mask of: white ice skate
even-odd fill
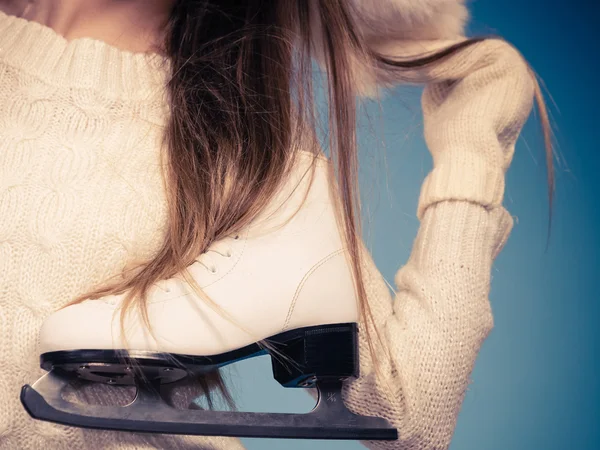
[[[200,286],[228,317],[224,317],[196,294],[182,278],[176,277],[161,282],[150,292],[148,308],[153,337],[141,323],[139,317],[133,313],[125,323],[127,346],[121,336],[118,308],[122,296],[113,296],[68,307],[50,316],[41,329],[41,366],[49,372],[32,386],[23,386],[21,401],[32,417],[73,426],[158,433],[252,437],[337,439],[397,439],[397,432],[385,419],[355,415],[347,410],[341,399],[341,384],[344,379],[358,376],[357,307],[351,272],[335,216],[328,184],[327,159],[319,158],[314,180],[309,190],[311,155],[303,152],[294,167],[292,175],[268,207],[250,227],[238,235],[214,243],[189,269]],[[175,409],[165,403],[160,396],[158,386],[250,357],[270,353],[255,342],[265,339],[281,354],[295,362],[290,364],[277,355],[271,356],[274,378],[285,387],[317,387],[320,401],[309,414],[256,413]],[[63,399],[60,392],[75,377],[112,384],[137,384],[137,398],[129,406],[117,407],[74,404]]]

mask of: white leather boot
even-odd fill
[[[62,309],[50,316],[43,325],[40,336],[42,360],[57,362],[50,353],[59,351],[92,350],[111,350],[150,351],[179,355],[212,356],[234,351],[289,330],[329,324],[357,323],[357,304],[351,272],[335,217],[328,181],[327,160],[323,155],[318,158],[313,182],[306,196],[310,180],[310,164],[314,155],[302,151],[290,177],[267,208],[253,224],[237,236],[216,242],[188,268],[195,280],[212,301],[225,312],[225,317],[193,291],[186,281],[178,276],[162,281],[149,292],[148,309],[153,337],[146,329],[137,313],[129,315],[125,325],[127,345],[122,338],[118,307],[123,295],[88,301]]]
[[[122,295],[84,302],[58,311],[45,322],[41,331],[42,367],[50,371],[31,386],[23,386],[21,400],[31,417],[74,426],[142,432],[252,437],[389,440],[397,439],[397,430],[382,418],[355,415],[345,407],[341,394],[343,379],[358,376],[357,305],[352,274],[336,219],[328,182],[328,159],[319,158],[311,185],[309,168],[313,155],[302,152],[288,179],[269,206],[242,234],[214,243],[189,269],[195,281],[233,323],[197,295],[183,279],[177,276],[159,283],[150,293],[148,307],[152,336],[136,314],[129,315],[125,324],[126,344],[121,335],[118,310]],[[266,353],[271,355],[274,378],[285,387],[317,387],[319,401],[311,413],[297,414],[178,410],[164,402],[160,386],[246,358]],[[137,384],[137,398],[124,408],[74,404],[65,400],[60,393],[76,377],[112,384]],[[267,350],[255,343],[265,338],[269,344]]]

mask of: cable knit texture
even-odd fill
[[[0,13],[0,404],[0,449],[244,449],[238,439],[214,437],[177,437],[75,429],[31,420],[18,401],[20,387],[43,375],[38,366],[37,333],[45,317],[97,283],[121,272],[122,268],[139,256],[152,256],[163,240],[166,221],[166,204],[159,162],[162,135],[168,110],[164,88],[166,68],[156,56],[128,53],[87,38],[68,42],[47,27]],[[365,280],[368,298],[384,340],[378,346],[384,377],[376,381],[363,331],[360,335],[361,377],[344,384],[344,400],[352,411],[388,418],[399,430],[399,441],[363,443],[371,449],[447,449],[479,348],[492,327],[492,314],[488,298],[492,263],[509,235],[513,221],[502,205],[504,173],[510,163],[515,141],[531,107],[532,87],[527,70],[517,52],[499,41],[483,42],[438,67],[409,74],[411,81],[428,83],[423,98],[426,138],[435,163],[423,186],[417,215],[422,222],[409,260],[395,275],[396,290],[392,295],[365,248]],[[438,39],[458,39],[467,13],[459,0],[398,0],[387,33],[396,23],[403,31],[391,40],[373,39],[384,50],[400,55],[449,43]],[[111,387],[95,385],[73,395],[82,400],[106,404],[118,403],[121,391]],[[397,74],[377,68],[373,72],[379,85],[398,83]],[[403,12],[418,4],[423,6],[423,12]]]

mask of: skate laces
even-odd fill
[[[214,243],[203,253],[195,260],[195,262],[205,267],[205,269],[212,273],[217,273],[217,266],[215,260],[216,255],[228,258],[233,255],[233,250],[231,245],[231,241],[226,239],[227,240],[221,240]],[[239,239],[239,235],[229,238],[235,240]]]

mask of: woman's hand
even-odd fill
[[[489,208],[501,205],[504,193],[504,177],[513,157],[516,140],[531,111],[535,89],[534,78],[520,53],[509,44],[501,40],[489,40],[471,46],[444,61],[429,75],[438,80],[428,83],[423,93],[422,102],[425,140],[433,158],[434,169],[427,177],[422,188],[418,211],[419,219],[430,204],[449,199],[470,201]],[[463,57],[468,52],[469,58]]]

